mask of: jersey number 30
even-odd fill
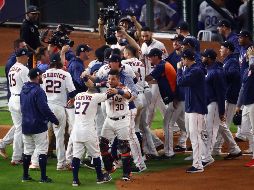
[[[61,81],[53,80],[55,81],[51,80],[46,80],[46,92],[49,93],[61,93],[60,89],[61,87]]]

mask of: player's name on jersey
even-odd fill
[[[144,64],[141,62],[125,62],[125,64],[127,64],[131,66],[139,66],[144,67]]]
[[[13,66],[13,68],[12,66],[9,72],[13,72],[12,71],[18,72],[22,70],[20,69],[22,68],[18,67]]]
[[[45,73],[41,76],[44,78],[50,77],[54,77],[59,78],[65,80],[66,76],[60,73]]]
[[[75,100],[91,100],[92,98],[92,96],[84,95],[86,96],[77,96],[76,95]]]

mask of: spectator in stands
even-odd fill
[[[218,24],[217,31],[218,29],[219,34],[221,34],[223,38],[224,41],[228,41],[233,43],[235,49],[235,53],[239,53],[240,49],[238,41],[238,37],[236,33],[232,31],[232,29],[230,21],[226,20],[220,20]]]
[[[173,27],[174,22],[171,20],[174,20],[174,16],[176,15],[176,11],[174,10],[164,3],[159,1],[160,0],[153,0],[154,19],[154,30],[165,31],[166,31],[173,28],[174,26]],[[146,8],[146,4],[143,6],[141,11],[140,22],[145,23],[145,25],[148,25],[147,21]]]
[[[218,34],[217,27],[219,20],[223,20],[224,18],[223,16],[212,7],[208,5],[202,11],[199,16],[199,29],[202,29],[213,32],[212,33],[212,41],[222,41],[221,36]],[[224,0],[214,0],[214,3],[219,7],[231,17],[232,17],[231,13],[225,8],[225,5]]]
[[[118,0],[118,7],[124,15],[128,14],[129,12],[134,13],[133,17],[134,16],[139,20],[141,12],[141,9],[144,4],[145,4],[145,0]]]
[[[177,0],[169,0],[168,6],[174,10],[176,11],[175,16],[174,16],[170,19],[173,21],[173,25],[172,28],[176,27],[178,24],[181,18],[181,10],[179,6],[179,3],[177,3]]]
[[[241,29],[244,30],[248,30],[249,28],[249,14],[248,16],[249,12],[248,10],[249,8],[249,4],[250,6],[249,0],[242,0],[243,4],[239,7],[238,14],[238,18],[240,26],[241,24]]]

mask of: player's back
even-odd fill
[[[52,68],[48,70],[42,75],[42,78],[43,82],[42,87],[46,93],[48,101],[50,104],[54,104],[62,106],[65,106],[67,101],[67,93],[70,92],[74,91],[75,89],[71,76],[69,73],[61,69]]]
[[[81,92],[83,93],[78,93],[75,97],[75,103],[74,101],[75,111],[75,127],[82,129],[88,128],[95,127],[95,118],[97,111],[98,103],[99,103],[106,100],[107,96],[105,93],[99,94],[101,93],[97,93]]]
[[[29,81],[28,72],[29,74],[29,69],[27,67],[20,63],[16,62],[10,69],[9,74],[8,72],[9,85],[11,94],[15,95],[19,95],[24,84],[24,83]]]
[[[138,73],[139,76],[136,78],[138,78],[138,82],[136,84],[138,92],[139,91],[143,91],[146,84],[145,79],[145,66],[141,61],[134,57],[134,58],[127,59],[122,61],[122,65],[123,64],[130,66],[135,73]]]

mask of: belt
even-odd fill
[[[110,118],[110,119],[115,121],[120,120],[125,118],[125,116],[121,116],[123,117],[115,118]]]
[[[10,94],[13,96],[20,96],[20,94]]]

